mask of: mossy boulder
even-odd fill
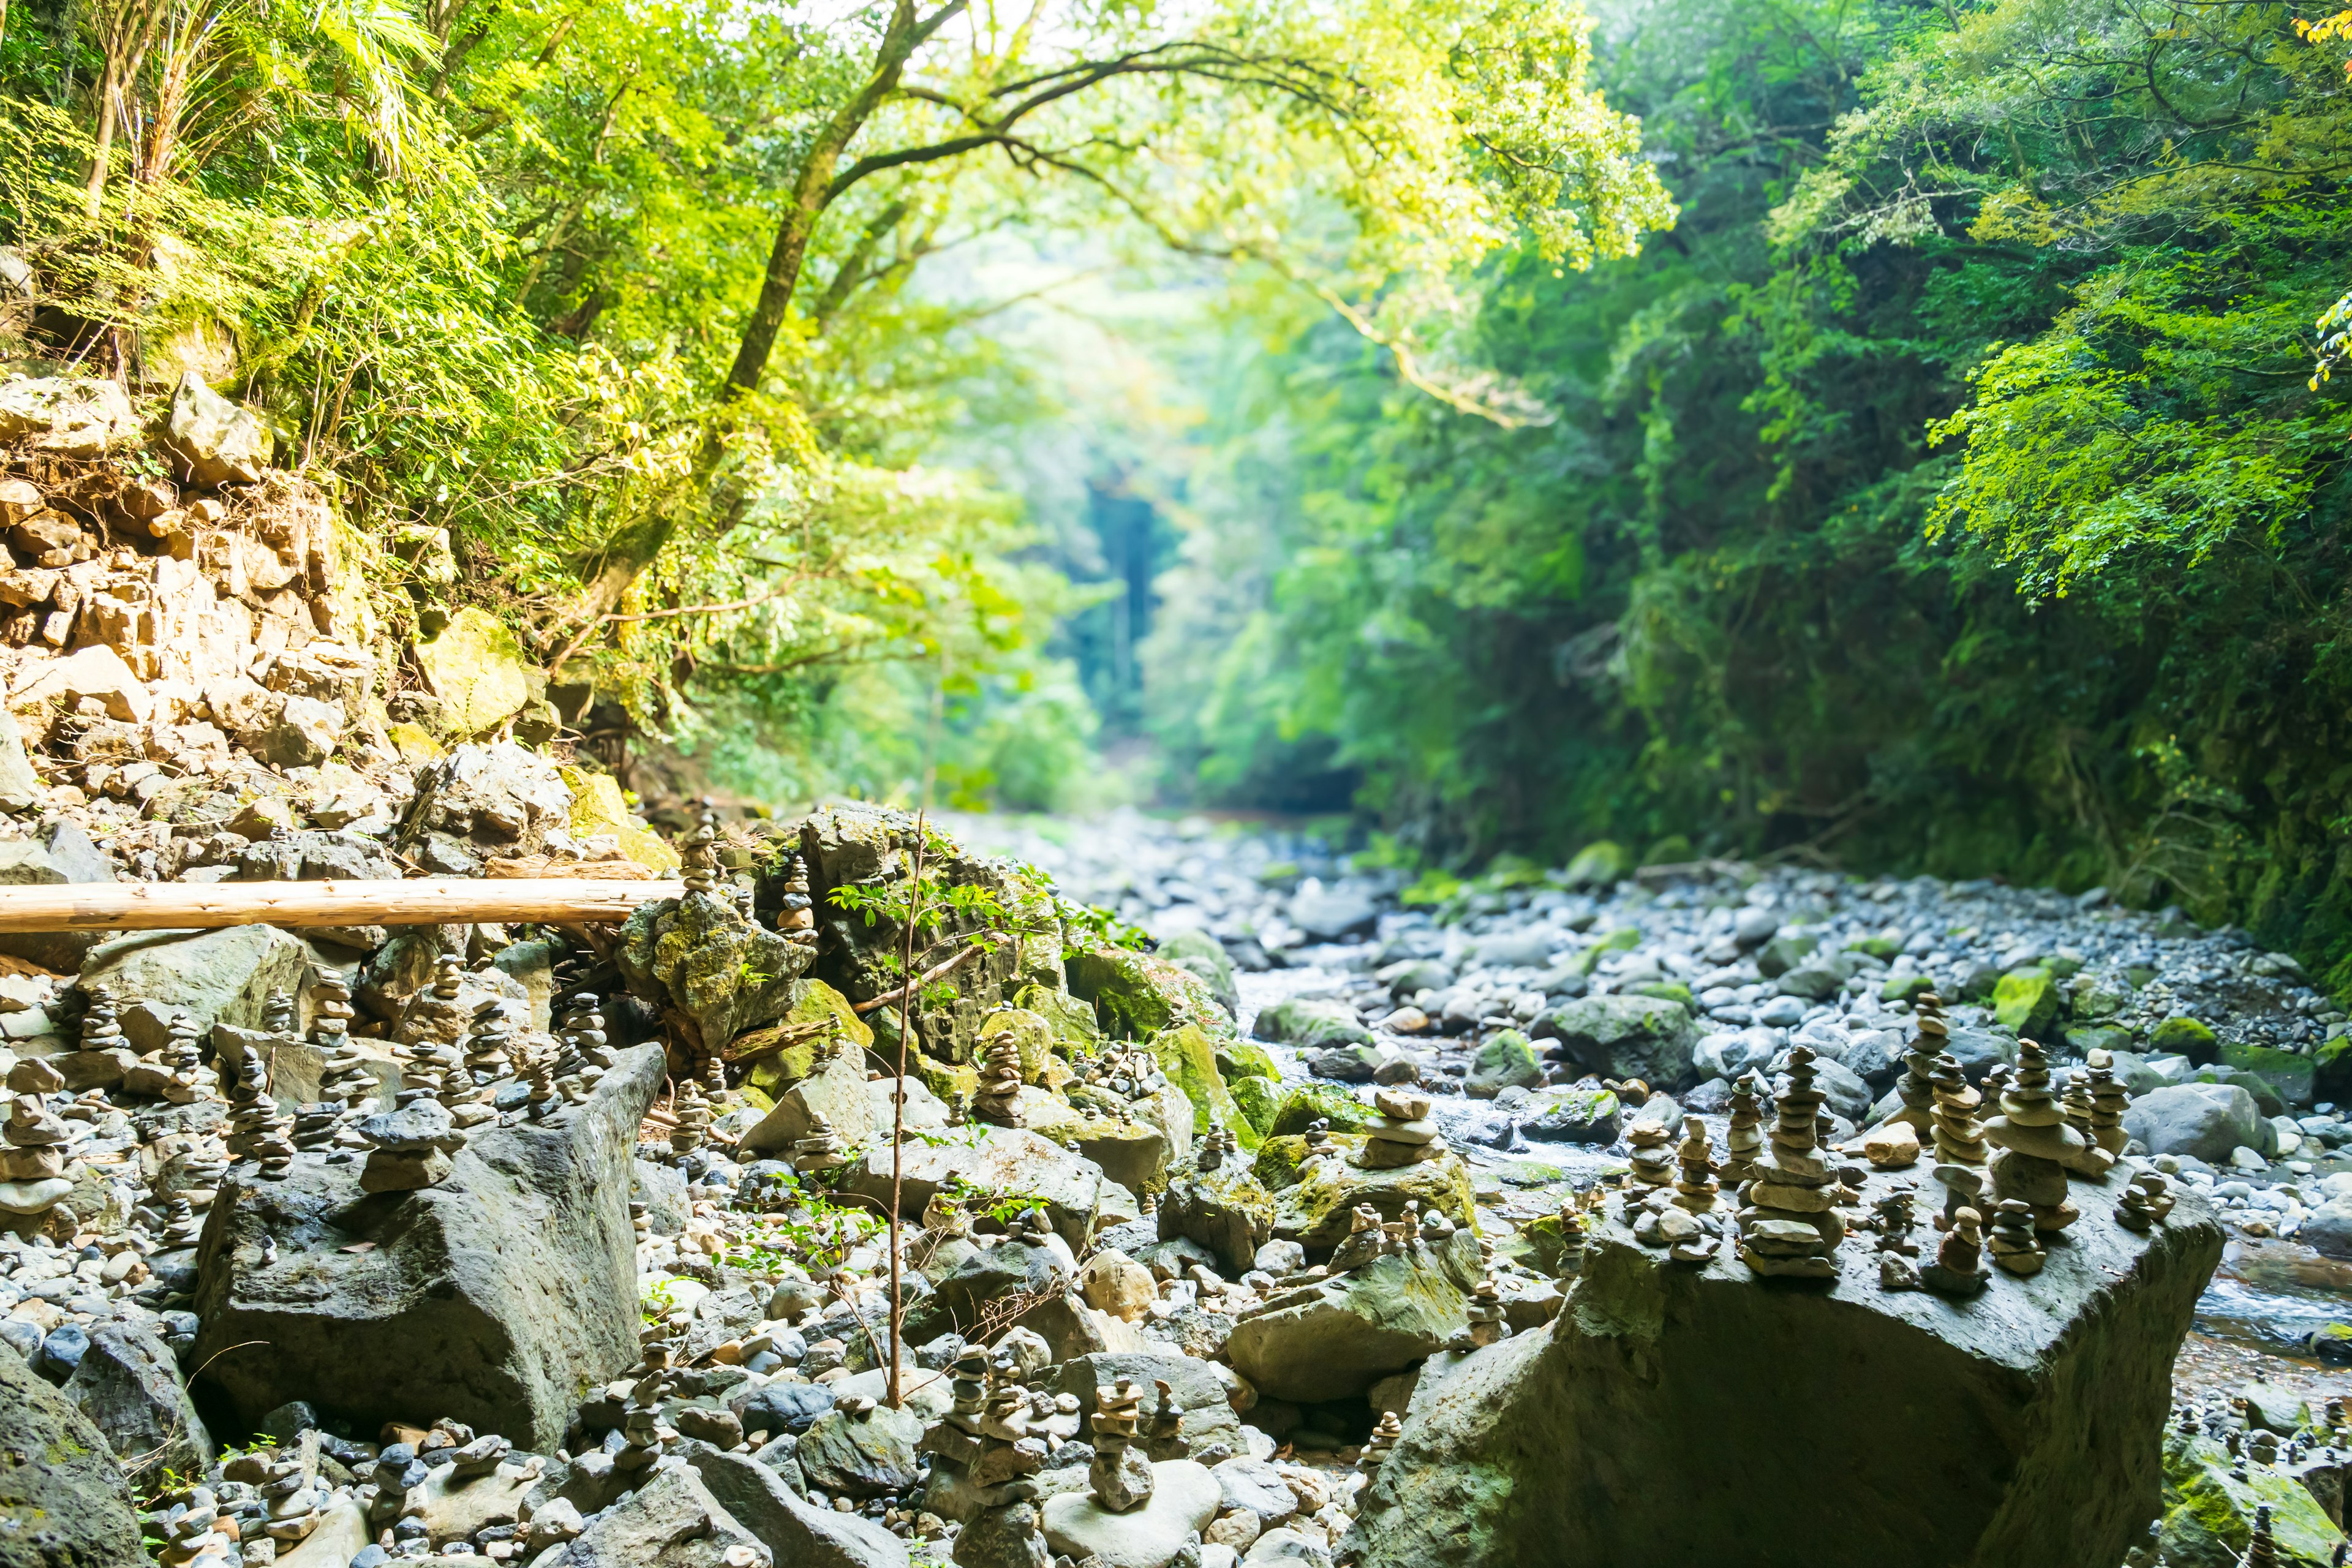
[[[626,858],[665,876],[676,873],[681,865],[680,856],[673,847],[646,827],[628,809],[617,781],[610,773],[595,773],[574,765],[559,768],[559,775],[572,795],[568,829],[576,839],[598,836],[614,836]]]
[[[1194,1026],[1228,1039],[1237,1033],[1231,1016],[1220,1005],[1207,985],[1196,975],[1157,957],[1118,947],[1071,948],[1064,956],[1070,994],[1094,1007],[1097,1022],[1106,1034],[1118,1038],[1145,1039],[1167,1031]]]
[[[2186,1057],[2193,1063],[2203,1066],[2216,1062],[2220,1057],[2220,1046],[2213,1029],[2197,1019],[2178,1016],[2161,1020],[2151,1032],[2148,1040],[2148,1052],[2154,1055],[2174,1054]]]
[[[1357,1141],[1349,1140],[1345,1156],[1307,1160],[1295,1166],[1295,1180],[1276,1193],[1275,1237],[1299,1242],[1311,1252],[1328,1251],[1347,1236],[1353,1207],[1370,1203],[1390,1220],[1402,1214],[1408,1203],[1418,1202],[1423,1210],[1439,1209],[1461,1226],[1473,1225],[1475,1195],[1467,1164],[1454,1152],[1398,1169],[1366,1169],[1352,1163]]]
[[[1936,984],[1931,976],[1918,972],[1891,977],[1882,984],[1878,994],[1881,1001],[1916,1002],[1919,996],[1935,990]]]
[[[2221,1047],[2219,1066],[2252,1075],[2269,1084],[2287,1106],[2307,1106],[2314,1101],[2316,1070],[2315,1059],[2286,1051],[2250,1045],[2232,1043]]]
[[[416,663],[441,705],[438,721],[446,735],[459,741],[487,732],[524,709],[533,697],[533,677],[545,685],[514,632],[488,612],[472,605],[458,610],[435,637],[417,641],[412,648]]]
[[[1902,943],[1895,938],[1885,936],[1866,936],[1850,940],[1845,945],[1845,951],[1860,952],[1890,963],[1902,950]]]
[[[1699,1009],[1690,986],[1681,982],[1661,980],[1640,983],[1627,988],[1626,994],[1645,996],[1672,1002],[1695,1015]]]
[[[1252,1164],[1252,1172],[1258,1181],[1272,1192],[1295,1184],[1298,1177],[1298,1170],[1305,1158],[1306,1137],[1296,1134],[1278,1134],[1266,1137],[1260,1144]],[[1359,1138],[1339,1140],[1350,1147],[1362,1141]]]
[[[776,932],[744,919],[731,903],[692,892],[681,899],[641,904],[625,925],[616,958],[634,993],[692,1022],[700,1049],[718,1052],[744,1031],[780,1020],[801,998],[800,977],[810,963],[808,953]]]
[[[2103,1049],[2114,1053],[2128,1053],[2134,1050],[2134,1037],[2129,1029],[2113,1025],[2096,1024],[2082,1024],[2069,1026],[2065,1032],[2066,1042],[2076,1054],[2086,1057],[2090,1051]]]
[[[982,1021],[978,1034],[984,1051],[1000,1036],[1011,1035],[1019,1052],[1023,1082],[1055,1089],[1071,1079],[1070,1069],[1054,1052],[1055,1033],[1049,1021],[1040,1015],[1021,1007],[993,1009]]]
[[[1076,1060],[1097,1053],[1103,1038],[1092,1006],[1067,993],[1033,984],[1022,989],[1014,998],[1014,1005],[1045,1017],[1053,1031],[1055,1051],[1067,1058]]]
[[[2304,1484],[2283,1468],[2249,1465],[2244,1481],[2232,1478],[2236,1462],[2219,1442],[2200,1434],[2189,1436],[2173,1429],[2166,1434],[2163,1456],[2163,1511],[2159,1531],[2166,1563],[2178,1568],[2238,1568],[2249,1545],[2256,1507],[2269,1506],[2279,1563],[2301,1568],[2323,1568],[2344,1536]]]
[[[1629,876],[1633,868],[1633,856],[1615,841],[1599,840],[1587,845],[1572,858],[1562,873],[1562,881],[1571,889],[1596,889],[1611,886]]]
[[[874,1046],[874,1030],[856,1013],[845,996],[822,980],[802,981],[800,993],[779,1024],[767,1030],[780,1040],[788,1035],[797,1036],[808,1025],[830,1019],[835,1026],[834,1033],[807,1036],[753,1058],[744,1083],[771,1100],[783,1089],[816,1070],[821,1063],[838,1051],[854,1049],[861,1053]],[[738,1038],[737,1046],[755,1048],[758,1030]]]
[[[1306,1049],[1328,1048],[1344,1045],[1370,1046],[1375,1041],[1372,1032],[1359,1020],[1353,1009],[1344,1004],[1326,999],[1286,998],[1260,1011],[1253,1026],[1257,1037]]]
[[[1196,1137],[1206,1133],[1213,1125],[1229,1128],[1244,1148],[1255,1148],[1259,1136],[1254,1125],[1243,1115],[1217,1069],[1216,1051],[1221,1040],[1199,1025],[1188,1025],[1151,1036],[1149,1047],[1161,1070],[1190,1102],[1193,1116],[1192,1130]]]
[[[1327,1121],[1334,1132],[1360,1133],[1379,1123],[1381,1118],[1371,1106],[1345,1090],[1318,1082],[1293,1085],[1283,1092],[1270,1131],[1276,1135],[1303,1135],[1315,1120]]]
[[[1528,1037],[1516,1029],[1499,1031],[1475,1052],[1463,1087],[1466,1097],[1491,1100],[1507,1088],[1538,1089],[1545,1081],[1544,1068]]]
[[[2030,966],[2005,973],[1994,985],[1992,1009],[1997,1019],[2020,1036],[2035,1038],[2046,1037],[2058,1019],[2062,998],[2056,979],[2046,967]]]
[[[1438,1351],[1467,1325],[1466,1299],[1456,1284],[1423,1248],[1381,1258],[1365,1267],[1276,1294],[1236,1323],[1226,1347],[1234,1364],[1264,1395],[1290,1401],[1319,1403],[1360,1396],[1381,1377],[1412,1365]]]
[[[1111,1179],[1137,1194],[1165,1186],[1171,1160],[1171,1141],[1163,1129],[1146,1119],[1108,1110],[1096,1103],[1074,1104],[1045,1089],[1025,1086],[1020,1100],[1026,1127],[1061,1147],[1072,1150],[1095,1163]]]
[[[1281,1075],[1279,1066],[1265,1047],[1254,1041],[1239,1039],[1219,1046],[1215,1058],[1219,1072],[1230,1087],[1249,1077],[1278,1081]]]
[[[1228,1088],[1244,1119],[1262,1138],[1271,1132],[1277,1116],[1282,1090],[1279,1083],[1265,1078],[1249,1076],[1230,1080]]]
[[[1181,929],[1160,940],[1157,953],[1162,959],[1198,976],[1229,1012],[1238,1013],[1238,996],[1234,965],[1223,944],[1204,931]]]
[[[1558,1040],[1564,1055],[1581,1068],[1616,1079],[1636,1079],[1657,1088],[1672,1088],[1690,1074],[1699,1032],[1691,1013],[1677,1003],[1635,994],[1576,998],[1540,1018],[1530,1032],[1538,1037]]]

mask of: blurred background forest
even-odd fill
[[[1377,858],[1457,871],[1612,837],[1644,859],[1733,853],[2109,889],[2252,928],[2352,982],[2352,624],[2344,553],[2347,402],[2330,381],[2352,261],[2339,205],[2352,140],[2344,40],[2333,22],[2276,5],[2075,0],[1603,0],[1584,16],[1553,4],[866,8],[368,0],[14,0],[0,15],[0,211],[21,350],[163,388],[188,368],[274,417],[283,449],[331,481],[421,625],[461,597],[505,615],[551,668],[591,669],[642,743],[688,758],[712,784],[783,804],[835,792],[1035,811],[1141,803],[1349,816]],[[446,528],[461,570],[436,586],[403,541]]]

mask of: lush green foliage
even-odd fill
[[[1475,342],[1549,417],[1510,430],[1400,395],[1382,362],[1330,328],[1295,318],[1271,354],[1193,365],[1217,390],[1214,428],[1191,471],[1185,564],[1169,576],[1153,668],[1168,745],[1212,798],[1272,800],[1306,769],[1358,795],[1422,855],[1459,865],[1508,845],[1559,854],[1603,833],[1642,845],[1682,833],[1710,847],[2111,887],[2256,926],[2332,963],[2352,950],[2344,874],[2352,776],[2345,765],[2347,401],[2313,366],[2313,323],[2343,292],[2352,258],[2337,214],[2347,120],[2344,52],[2274,5],[2012,0],[1936,9],[1843,0],[1643,0],[1604,16],[1596,73],[1664,161],[1682,221],[1637,260],[1561,279],[1536,255],[1499,257],[1481,272]]]
[[[1563,267],[1628,254],[1673,211],[1629,121],[1587,88],[1589,24],[1564,0],[1343,0],[1307,8],[1230,0],[1173,11],[1087,0],[1032,7],[885,0],[827,16],[718,0],[583,7],[545,0],[26,0],[0,12],[0,233],[33,267],[26,357],[99,366],[156,395],[190,368],[269,411],[293,459],[336,484],[362,532],[417,559],[416,529],[452,531],[464,596],[497,605],[555,673],[590,669],[639,720],[772,795],[841,786],[1047,805],[1082,769],[1089,714],[1040,639],[1066,600],[1053,576],[1017,561],[1030,537],[1005,500],[965,473],[931,467],[945,435],[1017,426],[1030,395],[973,324],[988,311],[914,286],[923,261],[1000,231],[1066,228],[1267,268],[1413,364],[1413,380],[1462,407],[1507,406],[1510,389],[1454,374],[1442,333],[1455,275],[1520,237]],[[387,603],[403,623],[435,609],[424,582]]]

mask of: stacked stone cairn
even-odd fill
[[[2122,1194],[2116,1211],[2116,1223],[2137,1232],[2147,1232],[2162,1222],[2168,1214],[2175,1201],[2165,1177],[2156,1171],[2145,1171],[2136,1176]]]
[[[1368,1138],[1356,1152],[1355,1164],[1363,1169],[1396,1169],[1444,1156],[1449,1151],[1431,1117],[1433,1103],[1429,1097],[1394,1088],[1383,1088],[1375,1092],[1374,1107],[1381,1120],[1368,1130]]]
[[[244,1560],[240,1555],[232,1555],[230,1538],[215,1528],[222,1515],[215,1494],[207,1488],[192,1488],[185,1500],[163,1527],[168,1540],[159,1554],[159,1561],[168,1568],[226,1568]]]
[[[1203,1138],[1195,1159],[1196,1169],[1204,1173],[1213,1173],[1221,1169],[1224,1163],[1239,1147],[1234,1133],[1223,1125],[1213,1125]]]
[[[2020,1068],[2000,1094],[2001,1114],[1984,1123],[1983,1139],[2003,1151],[1992,1163],[1991,1172],[1996,1197],[2021,1200],[2032,1206],[2035,1227],[2046,1235],[2061,1231],[2079,1217],[2079,1211],[2067,1201],[2068,1167],[2092,1146],[2067,1122],[2050,1089],[2051,1074],[2044,1048],[2032,1039],[2020,1039]],[[1995,1219],[1996,1237],[2001,1226],[1998,1211]]]
[[[1625,1131],[1631,1165],[1628,1182],[1653,1192],[1671,1185],[1673,1178],[1672,1132],[1664,1122],[1654,1119],[1637,1121]]]
[[[1872,1210],[1877,1233],[1875,1250],[1879,1259],[1881,1289],[1891,1290],[1916,1289],[1921,1283],[1916,1261],[1920,1247],[1911,1235],[1916,1222],[1913,1193],[1908,1188],[1899,1188],[1880,1198]]]
[[[1588,1229],[1583,1216],[1581,1200],[1573,1194],[1562,1204],[1558,1217],[1560,1253],[1554,1271],[1564,1280],[1580,1275],[1588,1240]]]
[[[803,949],[814,950],[819,942],[804,857],[796,855],[793,858],[775,924],[787,942]]]
[[[814,1173],[839,1168],[848,1163],[837,1132],[824,1111],[812,1109],[810,1115],[810,1127],[807,1135],[794,1142],[790,1152],[790,1160],[794,1171],[803,1173]]]
[[[50,1214],[70,1193],[74,1183],[66,1175],[68,1129],[50,1109],[48,1098],[64,1089],[64,1078],[43,1058],[28,1058],[11,1068],[6,1079],[10,1096],[7,1119],[0,1129],[0,1212],[24,1220]]]
[[[1720,1168],[1722,1183],[1736,1189],[1754,1178],[1756,1160],[1764,1144],[1756,1077],[1751,1070],[1734,1085],[1729,1110],[1726,1144],[1727,1156]]]
[[[1154,1478],[1150,1460],[1134,1446],[1139,1428],[1143,1392],[1131,1379],[1121,1375],[1112,1387],[1098,1390],[1093,1420],[1095,1457],[1089,1467],[1088,1481],[1095,1499],[1106,1509],[1114,1512],[1130,1512],[1146,1505],[1153,1494]]]
[[[1694,1215],[1704,1215],[1714,1208],[1718,1189],[1711,1140],[1704,1121],[1695,1114],[1683,1117],[1683,1138],[1675,1153],[1679,1169],[1675,1186],[1674,1205]]]
[[[981,1065],[971,1107],[971,1114],[983,1123],[1016,1129],[1026,1122],[1019,1103],[1022,1078],[1018,1044],[1010,1031],[994,1036],[989,1042]]]
[[[493,997],[477,1005],[466,1044],[460,1108],[454,1107],[460,1126],[470,1127],[493,1119],[497,1113],[493,1103],[499,1086],[515,1077],[515,1037],[507,1000]]]
[[[2130,1099],[2129,1091],[2115,1077],[2113,1054],[2104,1049],[2095,1049],[2087,1055],[2085,1075],[2092,1104],[2090,1137],[2095,1143],[2111,1154],[2120,1158],[2131,1137],[2122,1124]]]
[[[698,1080],[689,1077],[679,1082],[674,1094],[672,1108],[674,1122],[668,1140],[673,1162],[682,1166],[700,1163],[700,1151],[706,1142],[713,1116]]]
[[[1394,1411],[1383,1411],[1358,1458],[1358,1469],[1368,1475],[1377,1470],[1392,1453],[1402,1435],[1402,1423]]]
[[[1490,1273],[1481,1279],[1465,1308],[1468,1323],[1465,1337],[1471,1349],[1481,1349],[1498,1342],[1509,1333],[1498,1286],[1494,1277]]]
[[[520,1075],[528,1087],[524,1113],[528,1121],[540,1121],[552,1116],[562,1105],[555,1085],[554,1069],[557,1048],[542,1037],[521,1048]]]
[[[682,879],[687,894],[711,897],[718,891],[719,868],[715,846],[717,836],[715,813],[706,812],[680,846]]]
[[[1993,1215],[1989,1246],[1993,1264],[2007,1272],[2022,1279],[2039,1272],[2046,1261],[2046,1252],[2038,1238],[2034,1206],[2021,1199],[2006,1198],[2000,1200]]]
[[[1774,1127],[1766,1154],[1742,1194],[1748,1206],[1739,1211],[1740,1256],[1759,1276],[1816,1279],[1835,1279],[1834,1251],[1844,1232],[1829,1190],[1832,1180],[1828,1162],[1819,1153],[1816,1113],[1826,1098],[1815,1086],[1814,1052],[1801,1043],[1790,1051],[1787,1085],[1776,1099]]]
[[[1343,1154],[1343,1149],[1332,1135],[1328,1119],[1317,1118],[1309,1122],[1305,1136],[1302,1162],[1320,1158],[1335,1158]]]
[[[558,1089],[568,1100],[583,1100],[612,1065],[614,1058],[608,1042],[600,1000],[593,993],[581,992],[568,998],[557,1035],[564,1049],[554,1069]]]
[[[1897,1086],[1903,1107],[1888,1119],[1910,1123],[1924,1136],[1933,1131],[1935,1109],[1934,1077],[1937,1063],[1948,1046],[1949,1029],[1940,997],[1932,992],[1922,994],[1914,1003],[1914,1032],[1906,1058],[1906,1070]]]
[[[87,1007],[78,1034],[78,1047],[86,1061],[95,1065],[101,1052],[110,1058],[108,1067],[94,1067],[86,1073],[87,1082],[120,1082],[120,1057],[115,1055],[127,1049],[123,1030],[120,1025],[117,998],[110,986],[101,982],[94,984],[88,992]]]
[[[149,1095],[173,1104],[192,1104],[205,1095],[205,1076],[201,1066],[200,1030],[188,1014],[175,1014],[167,1026],[167,1039],[152,1058],[143,1058],[124,1076],[123,1086],[129,1092]]]
[[[1946,1188],[1944,1224],[1953,1223],[1960,1207],[1971,1205],[1982,1194],[1988,1156],[1983,1130],[1975,1114],[1982,1103],[1981,1096],[1968,1082],[1957,1058],[1947,1053],[1937,1058],[1931,1077],[1935,1100],[1932,1131],[1937,1163],[1931,1170],[1932,1178]]]
[[[315,1451],[304,1446],[277,1450],[265,1449],[235,1458],[224,1468],[226,1479],[255,1486],[267,1508],[266,1535],[284,1548],[307,1538],[319,1525],[331,1489],[319,1485],[314,1458],[305,1459]]]
[[[1386,1236],[1379,1208],[1369,1204],[1360,1204],[1351,1209],[1349,1231],[1334,1249],[1328,1264],[1328,1271],[1336,1276],[1366,1266],[1387,1255]]]
[[[429,986],[412,998],[396,1032],[397,1042],[408,1046],[453,1045],[463,1037],[467,1019],[462,1005],[465,971],[460,956],[444,952],[436,957],[435,978]]]
[[[188,1199],[181,1194],[173,1193],[163,1200],[163,1222],[161,1231],[162,1247],[168,1251],[196,1246],[201,1238],[203,1223],[196,1215]]]
[[[1166,1086],[1168,1079],[1148,1049],[1128,1047],[1108,1049],[1087,1064],[1085,1080],[1130,1100],[1146,1099]]]
[[[407,1191],[431,1186],[446,1178],[452,1168],[451,1155],[464,1145],[464,1136],[430,1089],[421,1087],[400,1090],[394,1110],[373,1115],[360,1121],[357,1130],[372,1149],[362,1174],[362,1190],[372,1193]]]
[[[644,1347],[644,1372],[634,1384],[623,1409],[622,1447],[613,1455],[615,1473],[632,1478],[644,1474],[679,1440],[679,1435],[662,1419],[662,1413],[676,1381],[668,1346],[656,1342]]]
[[[1961,1206],[1951,1215],[1949,1226],[1940,1241],[1936,1259],[1921,1268],[1922,1283],[1937,1293],[1958,1297],[1971,1297],[1982,1289],[1986,1278],[1982,1266],[1982,1242],[1979,1214],[1974,1207]]]

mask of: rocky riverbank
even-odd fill
[[[2262,1267],[2326,1267],[2352,1142],[2331,1100],[2343,1021],[2283,958],[2179,921],[2039,892],[1713,866],[1626,868],[1606,855],[1423,894],[1306,839],[1189,824],[952,822],[944,836],[866,807],[708,822],[670,838],[511,741],[360,773],[374,807],[327,829],[286,769],[236,851],[166,866],[88,799],[52,785],[4,846],[26,880],[430,874],[419,852],[640,874],[682,863],[689,889],[609,931],[478,927],[139,934],[15,960],[5,994],[9,1234],[0,1244],[14,1452],[86,1449],[90,1462],[0,1474],[0,1562],[113,1562],[143,1548],[167,1563],[344,1564],[450,1553],[539,1563],[1574,1562],[1720,1550],[1757,1531],[1854,1563],[1924,1523],[1912,1494],[1965,1475],[1975,1505],[1934,1511],[1952,1562],[2032,1562],[2036,1540],[2109,1558],[2206,1563],[2248,1548],[2263,1509],[2283,1560],[2323,1562],[2340,1538],[2342,1413],[2326,1399],[2332,1318],[2263,1341]],[[1913,1439],[1848,1478],[1874,1507],[1759,1514],[1829,1453],[1860,1451],[1891,1399]],[[1643,1458],[1611,1419],[1721,1433],[1701,1468],[1743,1474],[1715,1513],[1683,1507],[1692,1455]],[[1801,1442],[1762,1454],[1738,1434],[1789,1382],[1857,1389],[1853,1405],[1814,1400]],[[905,900],[932,900],[898,1079]],[[2243,1335],[2197,1338],[2191,1317],[2234,1287]],[[894,1400],[888,1226],[896,1196],[902,1336]],[[1590,1530],[1595,1520],[1673,1521],[1671,1538]]]

